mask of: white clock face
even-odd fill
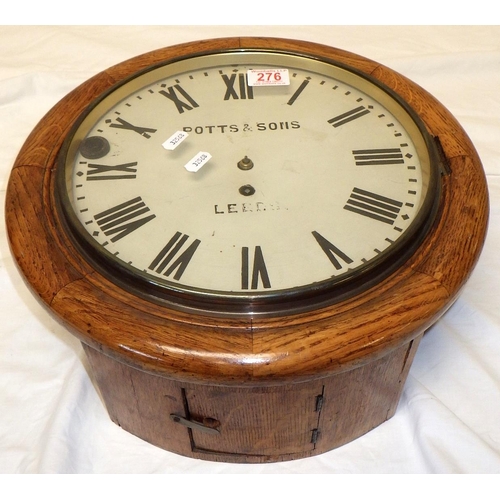
[[[357,275],[398,253],[404,241],[413,239],[428,214],[436,176],[424,136],[407,111],[384,90],[347,70],[300,56],[255,52],[201,56],[154,69],[128,82],[101,100],[79,125],[67,150],[64,187],[77,228],[117,273],[123,271],[167,290],[229,298],[279,296],[331,285]]]

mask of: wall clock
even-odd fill
[[[485,237],[488,209],[487,190],[481,163],[471,142],[453,116],[423,89],[390,69],[357,55],[311,42],[263,38],[228,38],[195,42],[162,49],[123,62],[91,78],[58,103],[38,124],[19,153],[8,184],[6,215],[11,250],[27,283],[48,309],[81,340],[111,419],[128,431],[160,447],[187,456],[215,461],[264,462],[301,458],[329,451],[360,436],[393,416],[410,366],[422,335],[454,301],[476,263]]]

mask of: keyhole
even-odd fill
[[[241,194],[244,196],[250,196],[254,194],[255,192],[255,188],[252,186],[248,184],[247,185],[241,186],[239,189],[240,194]]]

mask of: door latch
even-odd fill
[[[204,417],[202,421],[198,421],[189,419],[176,414],[170,414],[170,417],[173,421],[191,429],[192,429],[211,434],[220,434],[218,427],[220,426],[220,422],[214,418]]]

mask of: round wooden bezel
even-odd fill
[[[127,365],[180,381],[241,386],[261,386],[319,379],[375,360],[409,342],[431,326],[452,303],[469,276],[479,256],[486,233],[488,213],[488,195],[483,169],[473,145],[458,122],[436,99],[408,79],[378,63],[348,52],[309,42],[267,38],[225,38],[188,43],[154,51],[116,65],[85,82],[55,105],[34,129],[17,157],[9,182],[6,199],[6,221],[11,250],[28,285],[46,306],[85,344]],[[442,195],[435,223],[414,255],[390,276],[359,295],[327,307],[294,315],[275,317],[227,317],[188,313],[145,300],[112,283],[90,265],[73,245],[55,208],[54,189],[58,153],[66,136],[77,118],[95,98],[123,79],[152,65],[197,53],[235,48],[287,50],[332,59],[370,75],[394,91],[412,107],[441,147],[445,168],[442,179]]]

